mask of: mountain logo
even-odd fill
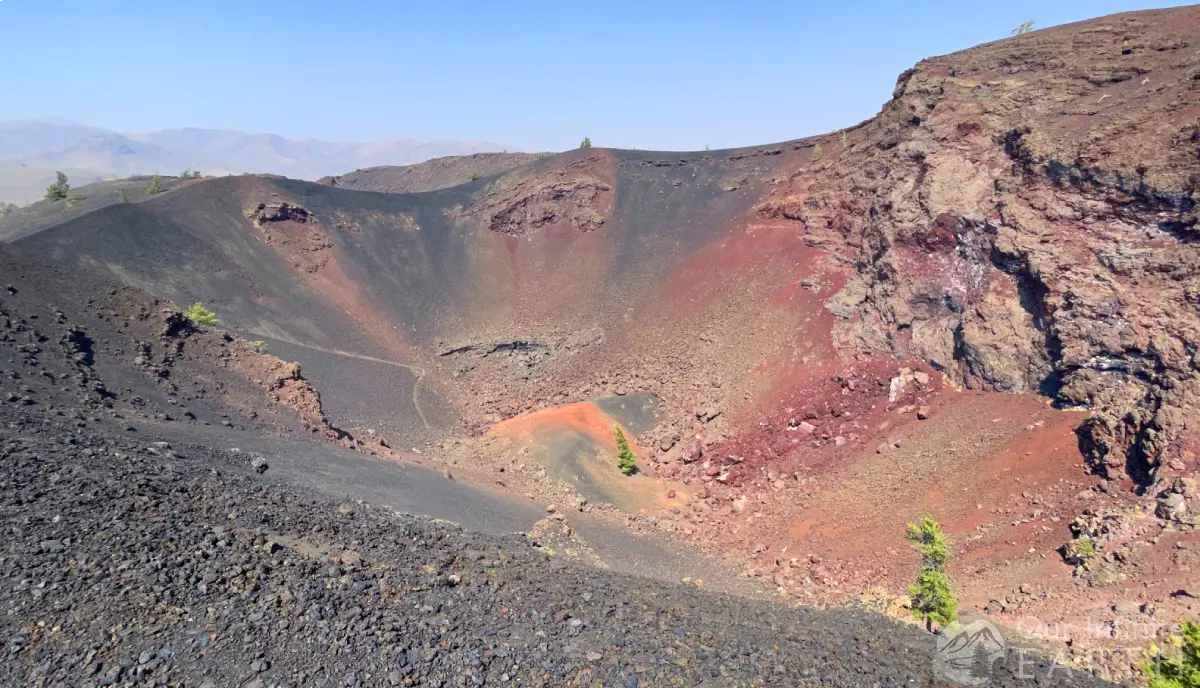
[[[934,657],[934,674],[963,686],[980,686],[987,682],[995,662],[1004,657],[1006,642],[998,628],[990,622],[980,619],[965,625],[954,622],[942,629],[936,637],[936,651]]]

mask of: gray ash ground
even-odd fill
[[[0,264],[23,281],[0,293],[0,668],[0,686],[483,686],[876,686],[939,685],[933,674],[934,639],[919,629],[858,609],[797,609],[614,572],[548,555],[525,536],[471,533],[451,524],[379,510],[351,499],[338,500],[255,461],[255,455],[189,445],[184,428],[203,425],[232,439],[250,436],[221,417],[241,418],[212,389],[204,358],[186,355],[188,340],[175,343],[180,368],[145,372],[119,314],[97,315],[86,299],[109,288],[81,274],[28,267],[0,250]],[[1024,665],[1047,685],[1101,685],[1087,676]],[[989,685],[1020,686],[1016,654],[995,670]],[[168,430],[150,439],[136,428],[153,422]]]
[[[184,454],[103,432],[82,413],[50,414],[6,404],[0,416],[5,438],[0,446],[0,513],[6,537],[0,555],[0,630],[5,643],[0,685],[365,686],[593,685],[604,686],[729,685],[931,685],[931,637],[863,611],[792,609],[614,574],[550,558],[524,538],[482,536],[448,525],[326,500],[301,488],[269,482],[243,458],[219,452]],[[991,685],[1022,685],[1008,670],[999,670]]]

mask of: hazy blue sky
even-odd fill
[[[0,120],[58,116],[126,131],[195,126],[340,140],[368,140],[391,137],[482,139],[530,150],[571,148],[586,134],[599,146],[675,149],[719,148],[784,140],[845,127],[875,114],[890,95],[896,75],[920,59],[1000,38],[1028,18],[1043,27],[1120,11],[1183,4],[1132,0],[1086,0],[765,2],[757,0],[658,0],[587,2],[332,0],[152,0],[0,0],[0,64],[4,65]]]

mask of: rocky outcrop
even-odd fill
[[[1200,57],[1188,46],[1197,42],[1195,8],[1167,21],[1149,14],[1115,16],[1080,27],[1061,27],[923,62],[899,77],[894,96],[878,117],[826,144],[821,153],[757,208],[760,215],[799,222],[811,240],[857,266],[857,275],[826,305],[840,320],[833,333],[840,350],[849,354],[918,356],[967,387],[1046,393],[1061,404],[1092,410],[1079,432],[1081,445],[1096,471],[1145,483],[1193,467],[1200,438],[1200,289],[1195,196],[1200,173],[1200,129],[1188,104],[1200,97]]]
[[[276,250],[291,266],[308,274],[317,273],[329,263],[334,242],[320,227],[315,216],[301,206],[287,202],[269,203],[264,202],[251,206],[244,214],[261,233],[266,244]]]
[[[258,204],[246,213],[259,228],[266,223],[289,221],[304,224],[314,219],[307,210],[297,205],[286,203],[263,203]]]
[[[121,288],[109,297],[105,305],[117,313],[127,314],[128,327],[136,342],[134,363],[176,393],[182,385],[196,384],[195,380],[208,381],[207,385],[190,391],[199,395],[219,393],[228,405],[244,408],[251,417],[255,417],[263,401],[248,394],[249,390],[238,391],[235,383],[248,380],[260,394],[265,394],[271,406],[285,409],[299,417],[306,429],[315,432],[341,432],[329,424],[322,410],[319,392],[302,376],[299,364],[282,360],[266,352],[263,346],[219,330],[195,327],[174,304],[154,298],[132,288]],[[210,371],[230,371],[234,375],[216,374]]]
[[[544,227],[562,223],[584,232],[599,229],[611,213],[613,205],[613,190],[611,161],[601,156],[591,156],[556,169],[528,176],[504,177],[470,209],[457,214],[461,217],[481,217],[489,230],[512,236],[523,236]]]

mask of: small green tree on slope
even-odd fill
[[[67,199],[70,188],[67,177],[62,171],[56,171],[56,182],[48,186],[45,195],[45,199],[53,201]]]
[[[944,626],[957,619],[957,603],[953,596],[950,580],[943,569],[949,557],[948,541],[937,522],[926,514],[915,524],[908,523],[906,537],[922,555],[922,569],[916,583],[908,587],[914,615],[926,622],[926,628],[932,632],[933,624]]]
[[[579,147],[584,149],[588,149],[592,147],[592,143],[590,137],[585,137],[582,141]]]
[[[635,456],[630,447],[620,427],[616,426],[614,429],[618,454],[618,465],[622,474],[627,475],[632,475],[637,469]]]
[[[207,309],[202,302],[197,302],[185,310],[184,314],[186,318],[196,325],[201,326],[214,327],[221,323],[214,312]]]
[[[158,174],[154,174],[150,183],[145,192],[148,195],[154,195],[160,193],[161,187],[160,177]]]
[[[1180,641],[1181,654],[1176,657],[1164,658],[1158,653],[1157,648],[1153,648],[1154,660],[1143,665],[1142,670],[1149,679],[1149,688],[1200,688],[1200,624],[1185,621],[1180,624],[1182,637]]]

